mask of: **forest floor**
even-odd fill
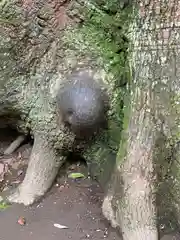
[[[84,240],[88,239],[97,240],[105,239],[112,240],[119,240],[121,239],[115,230],[111,228],[109,224],[102,215],[101,208],[103,193],[97,183],[88,178],[82,179],[80,180],[68,178],[67,174],[62,174],[63,176],[58,178],[54,186],[41,202],[29,207],[25,207],[22,205],[14,204],[4,209],[0,209],[0,240],[8,240],[12,239],[17,240],[50,240],[67,240],[71,239],[76,240]],[[0,155],[0,190],[4,190],[11,186],[19,184],[23,179],[27,165],[32,146],[28,143],[19,148],[14,154],[5,157]],[[6,130],[0,130],[0,153],[15,139],[15,133],[14,135]],[[68,172],[81,171],[85,166],[78,163],[72,163],[74,164],[68,167]]]

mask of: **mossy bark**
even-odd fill
[[[129,86],[130,92],[128,101],[125,104],[127,115],[125,113],[123,134],[116,161],[116,165],[103,206],[104,215],[110,220],[113,226],[120,228],[124,240],[138,239],[155,240],[159,239],[159,232],[163,233],[176,228],[179,224],[179,207],[180,191],[179,172],[180,170],[178,161],[179,155],[178,142],[179,144],[179,127],[180,113],[179,108],[180,86],[179,79],[180,75],[179,46],[179,23],[178,14],[180,5],[178,1],[162,1],[151,1],[147,2],[143,1],[134,5],[134,9],[132,17],[133,20],[130,28],[129,35],[132,42],[129,51],[129,59],[133,73],[131,82]]]
[[[17,0],[5,1],[0,1],[0,98],[0,112],[1,120],[12,127],[18,128],[21,133],[25,134],[29,133],[35,137],[34,145],[30,162],[25,179],[18,191],[8,199],[13,202],[21,202],[28,205],[34,202],[39,195],[43,195],[48,189],[52,183],[56,175],[56,170],[65,161],[65,157],[68,152],[81,147],[84,151],[84,156],[88,155],[90,161],[95,144],[88,153],[85,150],[85,145],[76,143],[74,134],[58,121],[58,116],[56,106],[56,95],[59,87],[62,82],[67,80],[67,75],[80,68],[82,68],[94,73],[94,78],[98,81],[102,81],[107,87],[111,102],[111,108],[109,112],[109,129],[111,129],[111,136],[116,132],[115,140],[109,142],[109,146],[105,146],[113,157],[118,149],[119,134],[121,129],[120,119],[121,115],[121,107],[117,106],[121,99],[122,90],[121,86],[125,84],[128,73],[128,69],[126,69],[126,58],[127,40],[122,29],[124,15],[117,10],[112,12],[112,4],[100,3],[93,1],[76,0],[70,1],[62,1],[59,3],[56,1],[24,1],[20,2]],[[44,159],[51,161],[55,164],[54,167],[42,158],[44,153]],[[98,155],[98,151],[95,150],[98,159],[102,159],[102,154]],[[35,138],[43,135],[42,141]],[[109,160],[106,156],[104,162]],[[40,151],[38,156],[38,146]],[[47,172],[52,172],[53,176]],[[25,184],[29,187],[25,189]]]

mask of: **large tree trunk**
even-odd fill
[[[180,92],[180,85],[179,36],[180,32],[179,25],[180,21],[179,17],[180,1],[161,1],[138,2],[134,11],[132,24],[130,28],[130,36],[132,43],[130,50],[129,58],[133,74],[132,81],[129,87],[131,99],[125,103],[125,113],[123,135],[116,161],[116,166],[102,207],[104,215],[111,221],[112,225],[121,229],[122,235],[124,240],[155,240],[159,239],[159,230],[165,231],[179,224],[180,195],[179,162],[179,134],[180,106],[179,102]]]
[[[111,130],[107,135],[112,137],[114,131],[117,134],[115,140],[109,143],[108,150],[115,157],[118,147],[119,135],[121,128],[120,119],[121,108],[117,104],[121,98],[121,90],[120,85],[124,82],[124,77],[122,73],[125,68],[126,52],[126,40],[122,31],[122,23],[119,5],[119,1],[106,3],[106,1],[86,1],[82,0],[64,1],[33,1],[6,0],[0,2],[0,114],[2,122],[18,129],[22,134],[26,134],[30,133],[34,138],[34,144],[29,164],[25,178],[22,184],[16,192],[8,198],[12,202],[23,203],[27,205],[32,203],[46,192],[51,185],[55,177],[59,167],[60,167],[69,151],[79,150],[84,150],[84,156],[87,144],[76,139],[76,134],[64,125],[58,111],[57,96],[59,87],[69,80],[68,76],[80,69],[86,70],[93,78],[98,83],[104,88],[107,88],[111,104],[109,113],[108,124]],[[5,152],[11,152],[17,145],[19,138],[10,148]],[[110,160],[107,157],[104,161]]]

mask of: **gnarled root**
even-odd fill
[[[4,152],[4,155],[8,155],[13,153],[24,141],[26,138],[26,136],[22,135],[21,135],[17,137],[8,147]]]
[[[42,135],[36,134],[34,137],[34,144],[30,158],[30,160],[25,177],[23,181],[15,192],[7,198],[9,202],[13,203],[21,203],[25,205],[31,205],[46,193],[51,186],[56,176],[60,166],[64,162],[65,158],[62,156],[57,156],[57,155],[54,149]]]

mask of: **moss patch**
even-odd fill
[[[81,1],[82,7],[78,7],[78,11],[81,12],[81,21],[77,28],[70,28],[66,34],[66,39],[71,48],[75,48],[81,55],[91,55],[91,58],[95,60],[97,67],[105,70],[108,79],[107,79],[111,97],[111,109],[109,115],[108,130],[103,134],[98,139],[89,150],[84,153],[85,157],[89,163],[91,175],[96,178],[104,187],[110,176],[115,163],[121,137],[123,117],[124,97],[127,93],[126,89],[126,85],[130,77],[129,65],[127,59],[128,54],[127,51],[129,44],[127,36],[128,27],[130,20],[131,12],[131,8],[130,6],[122,10],[118,7],[119,1],[98,1],[95,0],[91,1]],[[75,15],[77,11],[73,10]]]

